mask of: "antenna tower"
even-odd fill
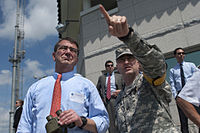
[[[13,55],[11,56],[9,56],[9,63],[10,61],[13,65],[12,76],[12,84],[11,105],[9,115],[10,115],[9,122],[9,133],[14,133],[13,124],[14,119],[15,103],[16,99],[19,99],[19,95],[20,79],[21,79],[20,74],[20,68],[21,60],[24,59],[25,51],[25,50],[21,49],[24,47],[21,45],[25,43],[23,43],[24,35],[24,0],[17,0],[16,20],[15,31],[15,42],[13,51]]]

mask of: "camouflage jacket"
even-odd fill
[[[118,126],[118,130],[123,133],[127,132],[130,133],[173,133],[179,132],[175,127],[174,123],[169,112],[169,102],[171,101],[172,95],[170,86],[165,80],[160,86],[154,86],[147,81],[144,77],[143,74],[139,74],[130,86],[126,86],[122,92],[119,95],[116,101],[116,121]],[[143,40],[137,33],[133,33],[135,34],[130,35],[128,39],[123,42],[128,45],[134,55],[141,64],[143,69],[143,73],[149,77],[153,79],[158,77],[162,77],[166,72],[166,67],[165,60],[163,55],[157,46],[148,44],[145,40]]]

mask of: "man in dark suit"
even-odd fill
[[[107,60],[109,61],[106,61],[105,66],[106,72],[99,77],[97,85],[97,88],[102,99],[108,112],[110,121],[109,133],[116,133],[118,132],[116,127],[115,124],[115,110],[114,106],[115,104],[115,100],[119,93],[123,87],[124,83],[122,78],[120,74],[114,71],[114,64],[111,60]],[[108,91],[110,88],[110,92]],[[110,93],[110,97],[109,95],[108,93]]]
[[[17,131],[18,123],[19,123],[23,108],[23,103],[24,101],[20,99],[19,98],[16,102],[16,110],[14,116],[14,121],[13,128],[15,129],[15,133]]]

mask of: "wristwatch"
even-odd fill
[[[87,118],[83,116],[80,116],[83,124],[78,128],[82,128],[81,129],[87,124]]]
[[[119,40],[124,41],[127,39],[128,39],[132,32],[134,32],[133,28],[131,27],[129,27],[129,31],[127,35],[123,37],[118,37]]]

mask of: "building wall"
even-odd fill
[[[186,52],[191,52],[200,50],[200,11],[199,13],[200,5],[200,0],[118,0],[118,7],[108,12],[112,15],[115,14],[123,15],[127,17],[129,25],[131,26],[150,43],[155,44],[161,49],[167,58],[173,57],[172,51],[177,47],[182,47],[186,49]],[[97,6],[85,10],[80,13],[81,26],[80,24],[81,32],[80,34],[81,38],[80,42],[83,52],[80,58],[82,62],[79,67],[81,68],[79,72],[89,79],[93,81],[95,85],[99,76],[104,68],[104,64],[106,60],[113,60],[115,63],[115,54],[114,52],[117,47],[122,44],[117,38],[110,36],[107,29],[107,25],[104,19]],[[178,113],[173,113],[173,118],[177,125],[179,125],[178,117]],[[173,100],[170,107],[172,112],[177,112],[176,107]]]
[[[169,1],[161,0],[118,0],[118,7],[110,11],[111,14],[117,14],[126,16],[130,25],[139,33],[152,44],[156,44],[165,54],[168,58],[173,56],[171,52],[177,47],[181,47],[186,48],[186,52],[190,52],[195,51],[200,49],[200,12],[198,11],[200,8],[200,0],[167,0]],[[95,83],[100,72],[104,67],[104,62],[108,59],[115,60],[115,56],[114,51],[121,42],[117,38],[110,36],[107,29],[107,25],[97,6],[81,12],[81,38],[80,43],[84,50],[84,54],[85,76],[91,79]]]
[[[61,37],[63,38],[67,36],[69,36],[77,40],[78,41],[79,41],[80,25],[80,20],[79,22],[80,16],[80,11],[82,11],[82,1],[78,0],[59,0],[60,7],[58,8],[61,9],[59,13],[61,20],[59,23],[61,23],[65,25],[66,21],[68,23],[66,27],[65,32],[61,33]]]

